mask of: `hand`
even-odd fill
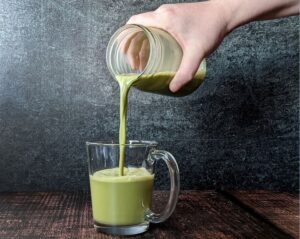
[[[175,76],[171,82],[169,87],[172,92],[176,92],[193,78],[203,58],[207,56],[215,49],[216,49],[228,32],[228,13],[226,8],[221,1],[207,1],[209,2],[189,3],[163,5],[153,12],[148,12],[133,16],[129,19],[128,24],[137,24],[159,28],[160,28],[168,32],[177,40],[183,51],[183,56],[181,64]],[[141,53],[146,52],[143,47],[144,41],[139,36],[135,35],[130,37],[130,41],[123,41],[128,43],[123,48],[125,53],[129,53],[129,60],[131,67],[135,69],[139,66],[139,69],[143,69],[145,65],[142,60],[141,54],[137,54],[137,51]],[[133,47],[137,45],[140,47]],[[141,57],[134,57],[138,55]]]
[[[206,57],[217,48],[227,34],[237,27],[254,20],[261,20],[272,19],[300,14],[299,13],[299,0],[274,0],[270,1],[252,0],[212,0],[209,1],[194,3],[173,4],[163,5],[153,12],[148,12],[133,16],[129,19],[128,24],[138,24],[160,28],[168,32],[177,40],[183,51],[183,56],[181,64],[174,78],[171,82],[169,87],[172,92],[176,92],[183,86],[193,78],[203,58]]]

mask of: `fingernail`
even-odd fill
[[[178,90],[177,89],[176,84],[175,84],[171,82],[169,86],[170,91],[174,93]]]

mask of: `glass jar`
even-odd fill
[[[179,68],[182,58],[183,53],[181,48],[177,42],[170,34],[163,30],[157,28],[141,26],[142,25],[125,25],[116,31],[111,38],[108,45],[106,53],[106,60],[109,71],[115,80],[120,80],[120,77],[128,77],[137,79],[133,82],[132,86],[143,91],[165,95],[176,96],[184,96],[190,94],[198,88],[204,80],[206,69],[206,63],[204,59],[198,69],[193,79],[178,91],[174,93],[169,90],[169,84]]]

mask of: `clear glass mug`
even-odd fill
[[[203,82],[206,72],[206,63],[204,59],[198,69],[192,81],[188,83],[181,89],[178,92],[174,93],[169,90],[169,84],[172,79],[179,68],[183,55],[181,47],[173,37],[167,32],[157,28],[147,27],[140,25],[133,25],[129,24],[118,29],[112,36],[108,44],[106,52],[106,61],[109,70],[114,79],[116,79],[121,76],[133,76],[139,79],[132,86],[143,91],[165,95],[174,96],[184,96],[190,94],[198,88]]]
[[[125,176],[119,176],[118,165],[119,167],[119,153],[120,145],[113,142],[86,142],[88,161],[92,207],[94,226],[97,231],[117,235],[132,235],[145,232],[148,228],[150,223],[159,223],[165,221],[174,211],[178,198],[180,183],[179,169],[175,159],[172,154],[166,151],[156,149],[157,143],[153,141],[144,141],[130,140],[125,146]],[[152,197],[155,168],[157,160],[163,160],[166,164],[169,172],[171,185],[169,198],[166,206],[161,213],[155,213],[150,210]]]

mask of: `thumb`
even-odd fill
[[[186,84],[193,79],[194,75],[195,75],[204,56],[203,52],[202,52],[198,49],[194,47],[189,47],[191,48],[186,48],[183,54],[182,60],[179,68],[169,86],[170,92],[171,90],[174,94],[176,92]]]

